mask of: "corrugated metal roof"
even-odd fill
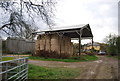
[[[49,31],[56,30],[61,30],[72,29],[81,28],[87,25],[88,24],[81,24],[77,25],[67,26],[56,27],[58,26],[51,28],[53,29]]]
[[[81,24],[79,25],[68,26],[60,27],[55,27],[51,30],[47,30],[38,32],[35,33],[39,34],[38,33],[42,34],[43,32],[48,34],[59,33],[64,33],[64,36],[67,36],[73,38],[79,38],[79,34],[77,33],[80,33],[80,29],[84,28],[83,29],[82,33],[82,37],[93,37],[90,26],[88,25],[90,24]]]
[[[57,27],[56,25],[56,27],[52,27],[52,29],[50,29],[42,31],[40,32],[53,31],[65,30],[74,29],[79,29],[86,26],[87,25],[89,24],[80,24],[78,25],[66,26]]]

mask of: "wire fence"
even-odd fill
[[[10,80],[15,81],[26,81],[24,80],[28,79],[28,58],[26,57],[22,58],[20,58],[12,60],[6,61],[4,61],[0,62],[0,67],[2,70],[2,72],[0,72],[1,77],[2,75],[2,80],[7,81],[12,81]]]

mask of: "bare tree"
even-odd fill
[[[4,0],[0,2],[0,7],[5,11],[3,12],[8,12],[10,14],[8,22],[4,24],[0,27],[0,31],[2,31],[9,35],[12,35],[22,37],[29,39],[31,38],[31,33],[35,31],[38,28],[34,25],[30,23],[32,22],[26,22],[28,21],[24,18],[27,18],[24,16],[29,16],[29,17],[32,21],[33,24],[34,22],[34,16],[35,14],[39,15],[39,16],[49,27],[50,29],[53,24],[54,26],[54,23],[52,19],[53,15],[54,17],[53,11],[55,7],[56,1],[54,0],[35,0],[37,1],[33,0],[24,0],[8,1],[4,1]]]

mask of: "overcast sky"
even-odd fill
[[[57,5],[56,8],[57,11],[55,12],[56,16],[56,18],[55,22],[56,22],[58,26],[66,26],[70,25],[85,24],[90,24],[91,29],[94,36],[94,41],[97,42],[103,42],[103,39],[111,33],[119,34],[118,33],[118,4],[119,0],[60,0]]]
[[[56,27],[59,26],[68,26],[73,25],[86,24],[90,24],[91,29],[94,37],[94,41],[97,42],[103,42],[104,38],[110,34],[111,33],[118,34],[118,4],[119,0],[55,0],[58,1],[58,5],[57,3],[56,8],[55,14],[56,16],[55,20],[54,20],[57,25]],[[44,27],[40,25],[40,21],[39,18],[37,17],[35,17],[34,16],[35,20],[39,21],[36,25],[39,26],[41,26],[39,30],[46,28],[47,27]],[[3,16],[3,14],[1,14],[0,19],[5,20],[6,20]],[[4,16],[8,18],[8,16],[5,16],[4,14]],[[39,19],[35,19],[37,18],[38,18]]]

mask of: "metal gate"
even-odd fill
[[[28,79],[28,58],[27,57],[25,58],[21,58],[7,61],[4,61],[0,62],[0,67],[2,70],[2,72],[0,72],[1,77],[2,75],[2,80],[7,81],[11,80],[14,81],[26,81],[24,80]]]

